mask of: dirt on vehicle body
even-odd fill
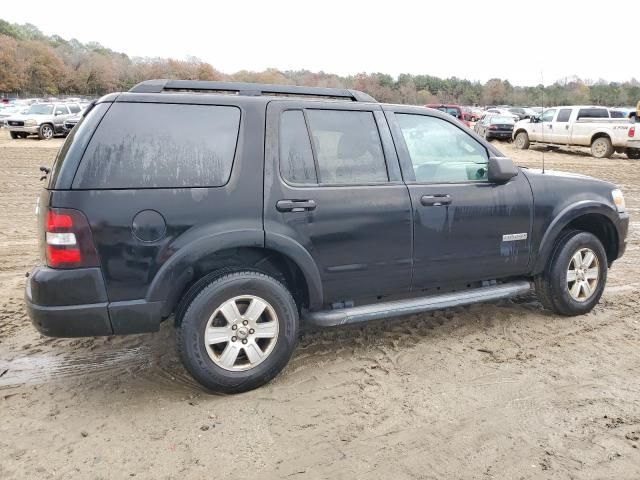
[[[0,199],[8,210],[0,219],[0,478],[148,478],[200,478],[214,469],[220,477],[244,477],[239,471],[259,471],[266,477],[286,477],[487,478],[635,478],[639,477],[640,387],[637,371],[640,336],[640,255],[639,251],[640,165],[619,155],[600,161],[581,151],[545,152],[546,168],[588,174],[617,183],[624,192],[632,221],[627,252],[610,270],[609,283],[600,304],[588,316],[565,319],[544,311],[534,297],[461,308],[362,326],[304,333],[289,366],[270,386],[232,398],[206,395],[185,373],[173,351],[173,331],[169,323],[157,334],[116,338],[56,339],[39,336],[28,321],[22,299],[25,273],[37,260],[35,209],[40,165],[50,166],[61,141],[11,140],[1,132],[0,159],[5,174],[0,178]],[[541,150],[520,151],[503,142],[498,147],[520,164],[540,168]]]

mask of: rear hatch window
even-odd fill
[[[73,182],[73,189],[120,189],[202,187],[216,187],[226,184],[230,175],[237,144],[240,122],[240,109],[233,106],[133,103],[113,103],[104,117],[88,145]]]

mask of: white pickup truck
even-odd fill
[[[636,125],[633,120],[621,118],[610,118],[608,109],[602,107],[582,106],[568,106],[546,109],[541,116],[517,122],[513,130],[513,138],[516,148],[526,149],[533,143],[562,146],[590,146],[592,155],[597,158],[609,158],[614,152],[625,153],[629,159],[640,159],[640,123]]]

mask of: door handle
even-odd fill
[[[295,212],[310,211],[315,210],[316,204],[314,200],[279,200],[276,204],[276,209],[281,212]]]
[[[421,204],[424,206],[444,206],[449,205],[453,202],[449,194],[435,194],[433,195],[423,195],[421,198]]]

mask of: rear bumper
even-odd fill
[[[144,299],[109,303],[102,274],[100,268],[89,268],[62,270],[39,266],[32,271],[26,283],[25,300],[27,311],[35,328],[44,335],[55,337],[76,337],[153,332],[158,330],[161,321],[164,302],[148,302]]]
[[[512,139],[512,132],[510,131],[503,132],[497,131],[487,131],[487,138]]]

